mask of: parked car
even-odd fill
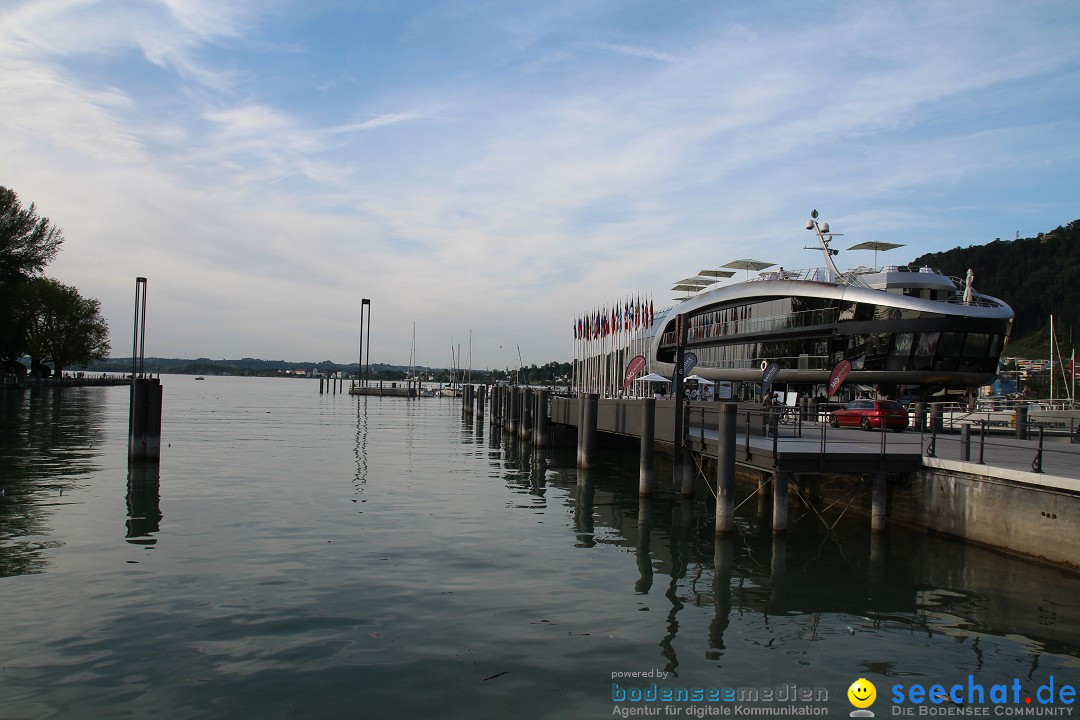
[[[875,428],[887,428],[900,432],[908,426],[909,420],[906,408],[900,402],[889,400],[860,399],[849,402],[843,408],[830,412],[830,423],[832,427],[849,426],[857,426],[868,431]]]

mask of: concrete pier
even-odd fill
[[[1021,440],[1009,435],[986,436],[968,462],[959,432],[918,433],[911,429],[902,433],[867,433],[854,429],[833,429],[822,423],[804,423],[801,434],[791,425],[778,425],[779,437],[762,437],[759,433],[760,407],[739,403],[735,423],[735,464],[744,477],[764,477],[758,484],[758,506],[765,522],[771,513],[774,531],[782,535],[788,528],[789,503],[807,503],[834,516],[842,509],[852,518],[862,517],[872,535],[881,535],[888,525],[905,525],[924,529],[1080,571],[1080,446],[1067,435],[1043,446],[1035,439]],[[644,409],[653,408],[652,447],[670,453],[674,445],[674,402],[602,398],[582,396],[578,399],[552,397],[551,423],[579,429],[579,467],[587,466],[585,436],[603,434],[640,442],[648,433]],[[716,460],[717,498],[723,493],[720,462],[726,453],[719,430],[723,403],[694,403],[689,445],[696,457]],[[655,490],[639,467],[639,492]],[[725,529],[725,507],[718,505],[718,533]],[[793,476],[803,482],[799,493],[790,485]],[[677,494],[682,491],[681,476],[670,488]],[[939,406],[934,420],[941,426]],[[641,448],[642,463],[648,450]]]

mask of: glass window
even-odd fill
[[[893,347],[890,353],[886,366],[886,370],[909,370],[911,352],[913,343],[914,333],[896,333],[893,337]]]
[[[968,333],[965,340],[962,356],[972,358],[983,358],[988,356],[987,354],[990,338],[989,334],[985,333]]]
[[[947,332],[941,334],[937,354],[939,358],[951,358],[959,355],[962,347],[963,337],[963,333]]]

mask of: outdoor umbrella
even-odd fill
[[[874,267],[877,268],[877,251],[885,251],[904,246],[903,244],[874,241],[868,241],[857,244],[847,249],[850,250],[874,250]]]
[[[759,271],[773,266],[777,263],[747,259],[741,259],[729,262],[722,266],[726,268],[741,269],[745,270],[747,278],[750,270]]]

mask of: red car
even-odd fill
[[[830,423],[832,427],[849,426],[858,426],[867,431],[876,428],[889,428],[901,433],[908,425],[909,420],[906,408],[900,402],[888,400],[880,400],[860,399],[849,402],[843,408],[830,412]]]

